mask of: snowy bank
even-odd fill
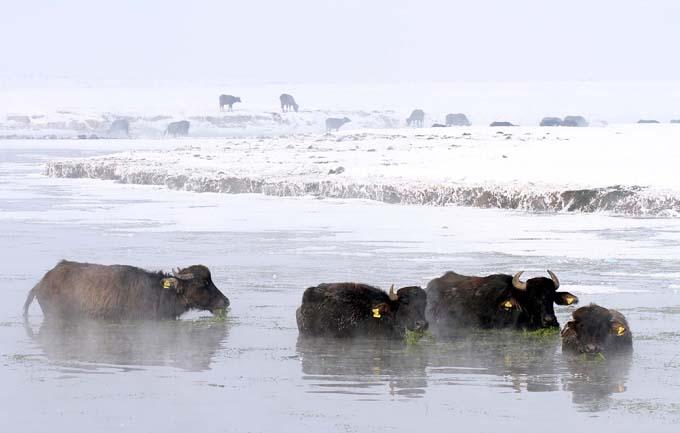
[[[45,173],[51,176],[106,179],[135,184],[165,185],[169,188],[199,192],[252,193],[285,196],[315,195],[321,197],[372,199],[392,203],[469,206],[556,212],[600,212],[644,216],[680,216],[680,180],[675,170],[680,151],[680,127],[673,125],[636,125],[608,128],[452,128],[384,130],[356,130],[334,135],[302,135],[276,138],[211,140],[186,139],[172,142],[182,144],[173,150],[124,152],[102,157],[49,162]]]

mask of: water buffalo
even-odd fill
[[[165,137],[166,136],[170,135],[174,137],[183,136],[188,136],[189,126],[190,128],[190,122],[186,120],[181,120],[183,121],[172,122],[168,125],[164,133]]]
[[[219,98],[220,111],[223,111],[224,107],[228,105],[228,111],[233,111],[233,104],[242,102],[240,97],[236,97],[231,95],[226,95],[222,94]]]
[[[513,124],[513,123],[505,121],[494,121],[488,126],[493,127],[512,127],[517,126]]]
[[[422,127],[424,122],[424,118],[425,114],[423,110],[419,109],[415,109],[406,120],[407,125],[409,126],[413,125],[414,126],[418,126]]]
[[[539,126],[546,127],[551,127],[562,126],[563,120],[558,117],[546,117],[541,120]]]
[[[339,128],[343,126],[346,122],[347,123],[352,121],[348,118],[346,117],[342,118],[327,118],[325,122],[326,129],[327,133],[333,130],[339,131]]]
[[[566,116],[562,122],[561,126],[576,127],[585,127],[589,126],[589,124],[587,120],[582,116],[578,115],[573,115],[571,116]]]
[[[540,277],[521,282],[520,277],[523,272],[519,272],[514,276],[499,274],[482,277],[465,276],[449,271],[442,276],[429,282],[427,286],[427,316],[429,321],[443,331],[464,327],[533,329],[559,327],[553,308],[553,303],[560,305],[571,305],[578,302],[578,298],[567,292],[557,292],[559,282],[555,274],[549,271],[550,278]]]
[[[123,265],[104,265],[74,262],[62,260],[54,268],[47,272],[38,284],[31,289],[24,306],[24,316],[28,315],[28,309],[34,298],[37,299],[46,319],[73,319],[82,318],[115,320],[128,319],[175,319],[185,312],[192,309],[215,312],[229,306],[229,299],[221,293],[212,281],[209,269],[202,265],[195,265],[175,271],[171,275],[161,272],[151,272],[135,267]]]
[[[462,113],[451,113],[447,114],[445,120],[446,126],[470,126],[471,124],[468,119],[466,115]]]
[[[608,353],[632,349],[632,333],[624,316],[616,310],[604,308],[594,304],[580,308],[572,313],[573,319],[566,324],[561,333],[563,351],[575,353],[585,353],[589,354]]]
[[[111,137],[115,137],[119,138],[124,137],[124,138],[129,137],[129,121],[126,119],[115,119],[112,123],[109,129],[109,134]]]
[[[280,94],[280,100],[282,112],[290,111],[292,107],[296,113],[297,112],[299,107],[292,95],[283,93],[285,94]]]
[[[364,336],[369,335],[400,338],[405,334],[405,330],[418,331],[427,329],[428,323],[425,318],[426,294],[421,287],[406,287],[399,289],[395,294],[393,286],[388,293],[370,285],[354,283],[330,283],[307,288],[302,296],[302,304],[296,314],[298,329],[302,335],[344,337]]]

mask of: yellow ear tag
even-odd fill
[[[513,308],[513,304],[512,302],[508,300],[503,303],[503,307],[507,309],[511,309]]]
[[[380,309],[378,308],[374,308],[372,309],[373,317],[376,318],[381,318]]]
[[[616,329],[617,336],[620,336],[624,334],[626,330],[627,329],[623,326],[618,326]]]
[[[172,284],[169,279],[168,281],[167,279],[165,280],[163,280],[163,284],[162,284],[164,289],[170,289],[172,286]]]
[[[566,300],[567,305],[569,305],[573,304],[573,303],[575,299],[576,298],[569,296],[571,297],[567,297]]]

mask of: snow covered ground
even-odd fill
[[[680,153],[680,125],[626,125],[603,128],[550,128],[528,127],[493,128],[488,127],[375,130],[371,129],[342,131],[334,135],[302,134],[270,138],[210,139],[186,139],[167,141],[166,149],[145,151],[132,150],[99,157],[49,161],[44,173],[57,177],[82,177],[115,180],[125,183],[163,185],[173,189],[203,192],[239,193],[261,193],[272,195],[371,199],[391,203],[443,205],[447,204],[543,211],[605,212],[639,216],[680,216],[680,181],[676,169]],[[139,140],[138,149],[161,143]]]

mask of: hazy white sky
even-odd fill
[[[507,80],[678,80],[680,75],[677,47],[680,40],[680,0],[631,1],[627,0],[470,0],[466,1],[404,0],[121,0],[104,2],[95,0],[3,0],[0,15],[0,76],[11,78],[27,76],[49,77],[60,76],[82,79],[304,81]]]

